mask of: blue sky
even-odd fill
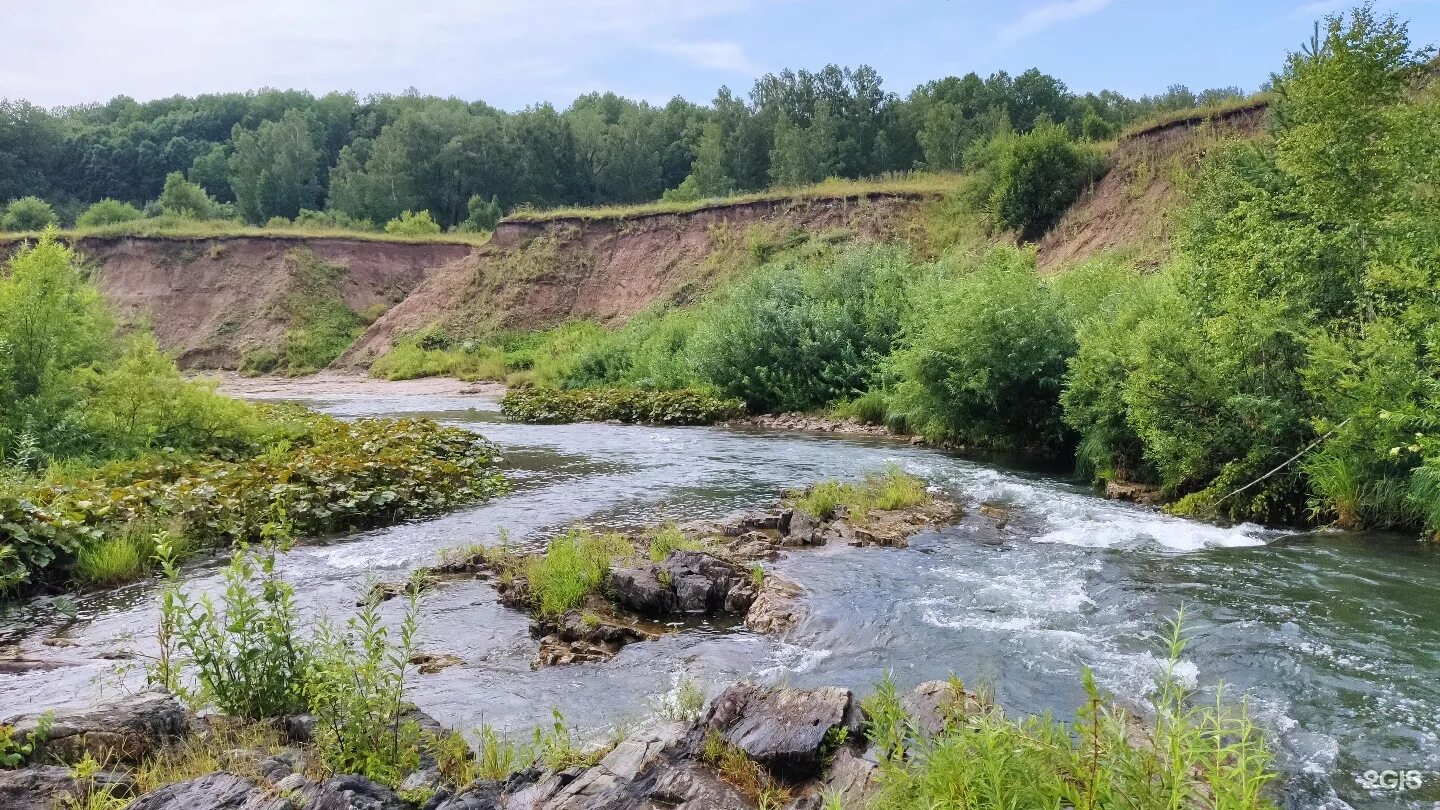
[[[1001,3],[966,0],[435,0],[414,4],[383,0],[73,0],[44,4],[20,0],[0,0],[6,44],[0,51],[0,97],[22,97],[47,106],[102,100],[121,93],[141,98],[270,87],[397,93],[412,86],[425,93],[481,99],[510,110],[543,100],[562,106],[582,92],[607,89],[660,103],[676,94],[705,103],[721,84],[747,91],[755,76],[787,67],[870,64],[879,70],[889,90],[905,94],[918,83],[947,75],[1040,67],[1079,91],[1113,89],[1132,95],[1159,92],[1173,82],[1200,89],[1231,84],[1254,90],[1309,35],[1313,19],[1350,4],[1325,0],[1013,0]],[[1440,41],[1440,0],[1382,0],[1376,5],[1410,20],[1412,37],[1419,45]]]

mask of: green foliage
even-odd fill
[[[997,219],[1003,227],[1020,229],[1027,238],[1037,238],[1056,224],[1070,205],[1100,173],[1099,157],[1090,147],[1072,142],[1064,127],[1054,124],[1042,124],[1030,132],[1002,141],[996,166],[995,186],[992,199]]]
[[[319,178],[322,155],[316,143],[318,121],[300,109],[290,109],[277,121],[262,121],[254,131],[237,127],[232,135],[234,150],[228,160],[230,184],[240,213],[246,221],[258,224],[276,217],[287,219],[296,217],[303,210],[316,206],[321,189]]]
[[[369,232],[378,230],[372,221],[352,217],[344,212],[331,210],[319,211],[302,208],[294,218],[293,225],[298,228],[317,231],[332,230],[355,230]]]
[[[1067,449],[1070,438],[1061,420],[1060,399],[1067,358],[1076,351],[1074,328],[1059,294],[1035,275],[1032,254],[1009,248],[994,248],[977,260],[966,260],[944,280],[915,296],[926,303],[917,307],[907,326],[906,340],[891,362],[898,382],[891,407],[904,413],[911,425],[923,432],[960,439],[965,442],[1052,451]]]
[[[278,306],[289,323],[273,369],[294,375],[312,373],[329,365],[357,338],[364,328],[361,316],[346,305],[341,296],[341,287],[347,270],[345,266],[325,263],[306,248],[296,248],[286,256],[289,271],[289,287]]]
[[[1182,642],[1177,628],[1158,690],[1152,697],[1153,718],[1145,725],[1101,696],[1088,669],[1083,676],[1088,699],[1073,724],[1060,723],[1047,715],[1010,719],[991,703],[965,698],[955,682],[955,702],[945,712],[945,730],[926,737],[909,721],[889,678],[865,705],[871,719],[870,738],[881,752],[880,792],[872,806],[879,810],[961,806],[969,808],[1066,807],[1089,810],[1110,807],[1208,807],[1240,810],[1273,808],[1265,789],[1275,778],[1270,751],[1244,705],[1227,706],[1221,689],[1213,706],[1190,706],[1191,695],[1175,673]]]
[[[316,745],[327,767],[335,773],[357,773],[394,787],[419,765],[421,730],[405,699],[405,673],[414,651],[418,622],[418,588],[412,588],[397,642],[392,643],[375,601],[365,603],[358,615],[348,620],[345,633],[322,621],[315,635],[314,652],[304,677],[309,709],[316,718]]]
[[[143,218],[143,213],[133,205],[127,202],[107,198],[99,201],[88,207],[80,214],[75,223],[78,228],[86,228],[97,227],[135,221]]]
[[[686,389],[663,391],[652,391],[630,388],[563,390],[525,386],[511,387],[502,398],[502,412],[509,417],[525,422],[562,423],[581,421],[610,421],[681,425],[708,424],[732,418],[742,413],[742,402],[703,391]]]
[[[489,232],[494,230],[503,213],[498,197],[492,195],[488,200],[480,195],[473,195],[467,203],[468,215],[464,221],[457,225],[457,229],[475,232]]]
[[[768,267],[739,282],[714,304],[707,306],[684,348],[697,377],[729,395],[743,398],[751,411],[798,410],[818,407],[862,393],[896,338],[907,306],[906,282],[914,273],[903,248],[873,246],[850,249],[835,257]]]
[[[249,413],[271,432],[256,431],[255,446],[233,445],[234,460],[158,454],[0,488],[0,541],[13,552],[9,559],[0,558],[0,573],[10,586],[71,576],[74,554],[130,526],[161,522],[189,544],[240,545],[261,540],[271,523],[270,506],[275,498],[287,504],[289,523],[299,535],[312,536],[385,524],[429,514],[497,493],[505,484],[494,470],[495,450],[472,433],[421,419],[368,419],[346,422],[290,408],[267,408]],[[249,407],[217,396],[213,402],[225,408]]]
[[[276,572],[276,555],[289,541],[291,529],[284,511],[278,501],[264,530],[266,545],[257,551],[244,546],[236,551],[224,573],[225,588],[218,604],[206,593],[195,597],[179,588],[179,572],[166,549],[159,551],[170,582],[162,595],[161,637],[163,652],[149,676],[152,681],[178,691],[197,706],[212,706],[227,714],[253,720],[302,712],[306,705],[306,673],[313,653],[297,637],[300,621],[292,587]],[[191,678],[197,686],[192,690],[186,685]]]
[[[19,767],[34,753],[37,747],[47,739],[53,723],[53,717],[48,711],[40,717],[34,729],[26,733],[23,739],[15,740],[13,728],[5,724],[0,724],[0,769],[11,769]]]
[[[651,560],[655,562],[661,562],[668,558],[671,553],[678,550],[697,550],[703,547],[699,541],[687,535],[672,524],[666,524],[658,529],[649,537],[648,554]]]
[[[216,201],[200,186],[187,180],[181,172],[175,171],[167,175],[160,195],[156,201],[159,212],[166,216],[182,219],[192,219],[201,220],[213,218],[219,213]]]
[[[416,212],[405,210],[397,217],[388,221],[385,226],[385,232],[391,234],[409,235],[416,236],[440,233],[441,228],[433,219],[427,209]]]
[[[28,196],[11,201],[0,218],[0,231],[38,231],[58,225],[58,219],[51,205],[38,197]]]
[[[370,369],[371,376],[391,380],[401,380],[440,376],[456,377],[467,381],[484,380],[504,380],[507,372],[503,353],[498,349],[473,344],[454,349],[426,349],[413,342],[401,342],[374,362]]]
[[[599,535],[585,530],[578,530],[551,540],[544,553],[526,559],[523,573],[529,588],[530,599],[539,613],[546,616],[559,616],[579,606],[587,595],[598,592],[606,573],[617,558],[633,557],[636,549],[620,534]]]

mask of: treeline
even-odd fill
[[[843,68],[832,65],[818,71],[783,71],[757,80],[746,99],[724,87],[707,107],[676,98],[661,107],[600,92],[581,96],[562,112],[545,103],[510,114],[482,103],[408,93],[367,97],[272,90],[138,102],[123,95],[103,104],[46,110],[22,100],[0,100],[0,203],[25,200],[0,226],[13,231],[49,221],[72,224],[93,204],[109,200],[92,225],[165,213],[161,192],[183,179],[205,191],[202,217],[239,218],[256,225],[300,216],[332,226],[381,225],[407,211],[428,211],[440,226],[484,228],[513,207],[644,202],[662,197],[699,198],[836,177],[855,178],[916,169],[951,170],[965,167],[975,149],[997,133],[1028,132],[1044,121],[1058,123],[1074,139],[1106,140],[1136,119],[1240,96],[1237,87],[1193,93],[1178,85],[1159,96],[1132,99],[1111,91],[1075,95],[1060,80],[1032,69],[1020,75],[947,77],[918,87],[904,97],[883,90],[880,76],[870,67]]]
[[[831,408],[894,428],[973,446],[995,446],[1073,456],[1081,470],[1099,479],[1153,484],[1181,513],[1274,523],[1417,529],[1440,537],[1440,220],[1435,217],[1435,181],[1440,174],[1440,83],[1424,82],[1430,51],[1412,47],[1405,24],[1365,7],[1328,21],[1315,42],[1288,58],[1273,93],[1269,138],[1219,144],[1201,161],[1191,182],[1174,258],[1158,271],[1143,272],[1120,253],[1047,277],[1036,275],[1033,250],[1006,246],[954,250],[932,263],[896,246],[834,248],[822,238],[795,242],[784,253],[694,307],[639,315],[617,332],[576,324],[550,334],[537,348],[502,345],[507,365],[527,364],[529,382],[558,387],[707,388],[742,399],[753,412]],[[1061,156],[1067,152],[1048,126],[1014,139],[1009,154]],[[1044,172],[1017,164],[995,191],[1055,187]]]

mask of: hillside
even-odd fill
[[[501,223],[486,246],[430,275],[408,298],[376,321],[339,360],[342,364],[363,365],[387,351],[399,336],[434,324],[460,333],[538,329],[581,317],[615,324],[658,301],[681,302],[692,300],[743,263],[742,257],[773,250],[804,236],[881,241],[903,238],[915,232],[923,203],[939,198],[939,192],[876,192],[832,197],[786,198],[717,203],[688,210],[597,218],[583,215],[509,219]]]
[[[75,238],[74,247],[125,325],[148,324],[161,347],[176,354],[182,367],[236,369],[248,354],[261,351],[278,352],[294,329],[309,327],[319,314],[351,322],[356,329],[405,297],[438,269],[464,259],[474,248],[461,244],[390,242],[335,238],[241,237],[196,239],[152,237]]]
[[[1106,158],[1106,173],[1038,244],[1038,264],[1042,271],[1055,271],[1108,250],[1135,249],[1140,260],[1153,265],[1162,259],[1174,234],[1174,214],[1180,202],[1184,178],[1209,149],[1226,140],[1261,137],[1265,130],[1268,103],[1262,99],[1212,112],[1201,111],[1171,117],[1124,136]]]

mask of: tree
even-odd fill
[[[215,212],[215,202],[201,186],[186,180],[181,172],[175,171],[167,175],[162,191],[156,202],[163,215],[192,219],[209,219]]]
[[[143,217],[143,213],[132,204],[107,198],[96,203],[87,208],[76,220],[77,227],[86,228],[122,223],[137,220]]]
[[[458,226],[463,230],[474,232],[488,232],[494,230],[502,214],[502,210],[497,198],[493,197],[488,201],[479,195],[473,195],[468,202],[469,216]]]
[[[735,191],[735,181],[726,173],[724,135],[721,126],[718,122],[713,121],[704,125],[698,146],[690,177],[694,182],[694,192],[697,198],[720,197],[727,196]]]
[[[30,196],[14,200],[9,204],[0,220],[0,230],[11,231],[35,231],[58,224],[58,219],[50,204],[36,197]]]
[[[249,222],[258,224],[276,216],[293,218],[303,209],[316,207],[320,191],[318,175],[321,154],[315,143],[318,124],[308,113],[292,108],[278,121],[265,121],[254,131],[237,129],[233,136],[234,152],[229,159],[230,181],[240,213]]]

